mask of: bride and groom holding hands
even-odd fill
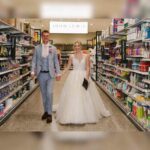
[[[62,91],[60,95],[58,107],[56,109],[56,120],[61,124],[76,124],[97,123],[100,118],[110,116],[110,112],[106,109],[94,83],[90,78],[90,56],[82,53],[82,46],[81,42],[76,41],[73,46],[75,53],[72,55],[70,55],[67,67],[61,74],[57,53],[57,49],[53,45],[49,44],[49,31],[45,30],[42,33],[42,38],[43,44],[36,46],[32,61],[32,70],[31,74],[33,78],[36,75],[39,82],[42,98],[44,113],[41,119],[47,121],[47,123],[52,123],[52,117],[53,95],[54,79],[56,78],[57,81],[61,80],[61,75],[65,74],[73,64],[73,70],[69,74],[64,84]]]

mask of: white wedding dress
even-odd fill
[[[102,101],[102,99],[98,92],[94,82],[90,79],[89,80],[89,85],[88,90],[85,90],[82,85],[83,81],[86,76],[86,55],[82,58],[81,62],[72,55],[73,65],[73,69],[68,76],[65,83],[61,93],[58,106],[56,110],[56,119],[59,123],[64,124],[77,124],[94,123],[98,122],[100,118],[110,116],[109,112],[105,107]]]

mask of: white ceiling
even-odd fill
[[[14,10],[14,14],[21,17],[40,17],[40,8],[42,4],[47,3],[55,3],[53,2],[60,4],[88,4],[92,6],[93,8],[93,14],[92,18],[103,18],[107,17],[122,16],[123,12],[122,11],[126,0],[54,0],[27,0],[23,1],[17,0],[13,0],[13,4],[12,2],[9,2],[9,7],[11,6]]]
[[[39,14],[40,12],[40,7],[42,3],[47,2],[55,2],[54,1],[50,0],[32,0],[32,2],[30,5],[26,5],[28,0],[24,1],[21,2],[19,6],[20,6],[18,12],[20,15],[20,17],[25,16],[25,15],[23,13],[27,12],[25,13],[29,15],[26,15],[26,18],[32,18],[30,19],[26,19],[26,21],[31,23],[32,27],[37,28],[45,29],[49,29],[49,24],[50,20],[65,21],[88,21],[89,23],[89,32],[93,32],[103,30],[107,28],[107,27],[111,25],[112,18],[117,17],[123,16],[123,12],[124,2],[126,0],[74,0],[55,0],[56,3],[57,2],[62,3],[69,3],[69,2],[82,4],[84,3],[88,3],[92,5],[93,9],[93,14],[92,18],[88,19],[68,19],[70,20],[62,19],[49,19],[51,18],[46,19],[42,19]],[[33,18],[37,18],[38,19],[33,19]],[[19,0],[15,0],[17,1]],[[15,6],[15,3],[14,4]],[[16,4],[17,6],[17,3]],[[23,9],[24,8],[26,9]],[[22,11],[23,10],[25,11]],[[59,10],[58,11],[59,13]]]

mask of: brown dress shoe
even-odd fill
[[[42,116],[41,120],[42,119],[43,120],[47,119],[48,113],[46,111]]]
[[[47,118],[47,123],[51,123],[52,121],[52,115],[49,115],[48,113]]]

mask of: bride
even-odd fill
[[[82,53],[82,46],[81,42],[77,41],[74,44],[73,48],[76,54],[70,55],[67,67],[64,71],[63,74],[64,74],[68,71],[72,64],[73,64],[73,71],[71,71],[67,78],[61,93],[60,95],[59,104],[56,111],[56,120],[61,124],[79,124],[92,123],[96,123],[98,122],[100,118],[110,116],[109,112],[105,107],[103,103],[102,99],[98,92],[94,82],[90,79],[90,56]],[[86,91],[82,84],[85,77],[89,81],[89,86],[87,90]]]

